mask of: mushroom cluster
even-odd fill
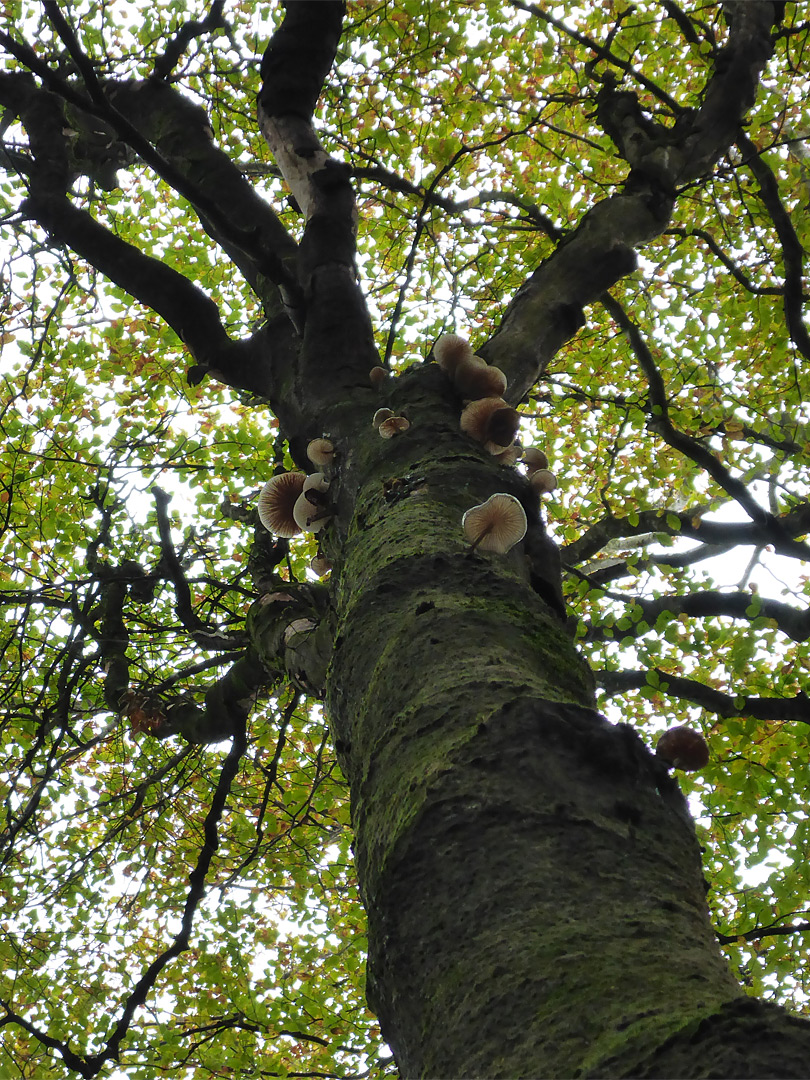
[[[268,480],[259,495],[257,508],[260,522],[267,530],[280,537],[292,538],[303,532],[317,533],[330,520],[332,515],[327,493],[330,485],[329,479],[320,471],[308,475],[296,471],[277,474]]]
[[[519,426],[519,414],[502,398],[507,386],[507,380],[503,371],[474,354],[467,340],[453,334],[444,334],[437,339],[433,350],[437,363],[452,381],[466,404],[461,416],[461,429],[481,444],[503,464],[515,464],[517,454],[512,450]]]

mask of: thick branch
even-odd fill
[[[657,692],[668,694],[690,702],[723,718],[744,717],[766,721],[793,721],[810,724],[810,699],[802,690],[792,698],[765,698],[730,695],[717,690],[695,680],[671,675],[657,668],[638,671],[626,670],[616,671],[594,670],[595,680],[610,696],[650,686]]]
[[[576,565],[593,557],[611,540],[648,533],[657,533],[670,536],[685,536],[712,545],[734,546],[743,545],[763,546],[771,544],[777,553],[804,560],[810,559],[810,546],[793,538],[806,535],[810,528],[810,504],[804,504],[795,510],[778,518],[779,534],[774,537],[768,527],[755,522],[745,523],[727,523],[707,521],[689,511],[646,510],[638,514],[633,525],[627,518],[619,518],[609,515],[587,529],[579,539],[563,547],[560,551],[564,565]]]
[[[269,43],[262,62],[263,84],[257,101],[260,128],[295,199],[307,220],[300,247],[300,282],[307,306],[301,374],[314,410],[328,409],[334,402],[336,388],[350,389],[367,382],[367,373],[378,361],[368,312],[355,279],[355,199],[347,168],[327,155],[312,126],[311,115],[333,61],[342,26],[344,4],[338,0],[301,0],[286,4],[284,20]]]
[[[733,15],[729,43],[718,56],[700,109],[693,114],[685,113],[671,129],[647,119],[627,91],[614,91],[608,83],[599,96],[599,120],[632,168],[621,193],[594,205],[579,225],[521,287],[508,308],[497,333],[479,352],[504,370],[509,378],[508,398],[515,403],[523,398],[556,352],[583,323],[582,309],[636,268],[635,248],[659,235],[669,225],[678,186],[708,173],[736,136],[739,124],[754,100],[761,71],[773,51],[770,30],[775,14],[772,3],[758,2],[728,4]]]
[[[711,617],[716,616],[749,621],[759,618],[766,618],[775,622],[779,630],[794,641],[801,642],[810,638],[810,609],[800,610],[782,602],[741,591],[725,593],[714,590],[703,590],[685,595],[667,595],[652,600],[639,597],[629,597],[618,594],[610,594],[611,598],[622,601],[638,611],[640,620],[653,627],[661,614],[667,613],[697,617]],[[593,641],[611,639],[616,635],[610,627],[594,626],[586,633],[586,640]],[[631,627],[621,635],[632,636],[634,632]]]

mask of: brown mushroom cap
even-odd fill
[[[311,441],[307,447],[307,456],[312,463],[319,466],[329,465],[334,457],[335,449],[333,444],[329,439],[323,438],[318,438]]]
[[[656,755],[672,766],[685,771],[695,771],[704,767],[709,761],[709,749],[707,741],[700,732],[685,726],[676,726],[665,732],[659,739],[656,746]]]
[[[383,421],[378,427],[378,431],[381,437],[389,439],[402,432],[406,431],[410,426],[410,422],[404,416],[391,416]]]
[[[494,454],[501,453],[512,444],[517,433],[520,418],[518,412],[510,406],[502,398],[493,396],[470,402],[462,411],[460,423],[461,429],[478,441],[486,444],[489,451]]]
[[[471,543],[473,547],[504,554],[524,537],[527,527],[526,513],[518,499],[508,493],[496,493],[482,504],[472,507],[462,516],[462,526],[465,536]]]
[[[473,355],[471,346],[466,340],[455,334],[444,334],[439,337],[433,347],[433,354],[438,364],[447,374],[452,376],[458,364],[463,360],[467,360]]]
[[[507,381],[505,374],[497,367],[488,365],[479,357],[473,355],[468,358],[461,360],[454,369],[452,378],[462,397],[468,399],[476,399],[494,396],[500,396],[506,391]]]
[[[529,474],[529,481],[534,490],[540,494],[552,492],[557,488],[557,479],[554,473],[547,469],[540,468],[533,471]]]
[[[294,517],[293,508],[303,489],[306,478],[305,474],[296,472],[279,473],[269,479],[264,486],[258,498],[258,514],[263,527],[278,536],[290,538],[299,534],[301,530]]]
[[[528,447],[523,450],[522,456],[522,460],[526,466],[529,475],[534,472],[540,469],[547,469],[549,464],[547,456],[543,451],[536,447]]]
[[[516,444],[513,445],[495,454],[494,458],[497,463],[504,466],[513,466],[516,464],[520,454],[520,447]]]
[[[391,409],[385,408],[379,408],[374,414],[372,418],[372,426],[378,428],[383,421],[393,416],[394,414]]]
[[[378,389],[384,382],[388,374],[387,370],[380,366],[374,366],[369,372],[369,381],[373,388]]]
[[[320,553],[313,557],[310,563],[310,567],[314,573],[321,577],[328,573],[332,568],[332,564],[330,560]]]

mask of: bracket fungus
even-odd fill
[[[389,439],[407,430],[410,426],[410,422],[404,416],[391,416],[383,421],[378,427],[378,432],[382,438]]]
[[[695,771],[705,767],[709,760],[709,749],[708,744],[702,733],[685,726],[676,726],[665,732],[659,739],[656,745],[656,755],[672,767],[685,771]]]
[[[304,473],[295,472],[279,473],[269,479],[259,495],[257,508],[260,521],[267,530],[281,537],[291,538],[301,533],[301,528],[294,517],[294,507],[303,490],[306,477]]]
[[[329,480],[319,471],[306,477],[300,494],[293,507],[293,517],[300,531],[317,533],[332,517],[328,503],[327,493],[329,486]]]
[[[311,441],[307,447],[307,455],[312,464],[319,466],[329,466],[334,458],[335,450],[334,444],[328,438],[318,438]]]
[[[527,519],[523,507],[517,498],[507,493],[496,493],[483,503],[466,511],[462,518],[462,526],[466,539],[470,541],[473,550],[477,548],[501,554],[505,554],[524,537],[527,527]]]

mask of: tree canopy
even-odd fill
[[[508,376],[507,404],[519,410],[519,443],[543,448],[557,487],[541,496],[546,528],[560,551],[564,613],[545,548],[532,586],[591,666],[598,707],[652,744],[663,729],[688,724],[709,741],[709,765],[677,779],[697,820],[712,923],[734,973],[749,993],[806,1014],[810,929],[808,558],[810,422],[804,268],[810,206],[809,25],[803,5],[610,2],[577,6],[482,0],[325,3],[278,5],[213,2],[6,4],[0,32],[3,224],[0,580],[2,677],[0,990],[3,1076],[389,1076],[398,1070],[365,997],[366,924],[355,872],[344,747],[327,725],[345,682],[331,610],[352,611],[349,583],[379,556],[356,547],[345,576],[337,537],[356,536],[380,508],[357,494],[375,465],[365,449],[340,474],[335,526],[283,539],[258,523],[257,496],[272,474],[312,470],[309,440],[331,433],[332,402],[396,402],[396,385],[447,396],[432,348],[441,334],[457,333]],[[417,471],[385,481],[382,508],[415,505],[433,482]],[[470,567],[492,557],[470,548],[451,492],[447,520]],[[461,468],[495,469],[487,451],[462,434]],[[388,397],[375,398],[366,373],[377,365]],[[476,691],[460,678],[454,694],[474,711]],[[591,700],[572,674],[566,702]],[[499,475],[524,476],[512,459]]]

